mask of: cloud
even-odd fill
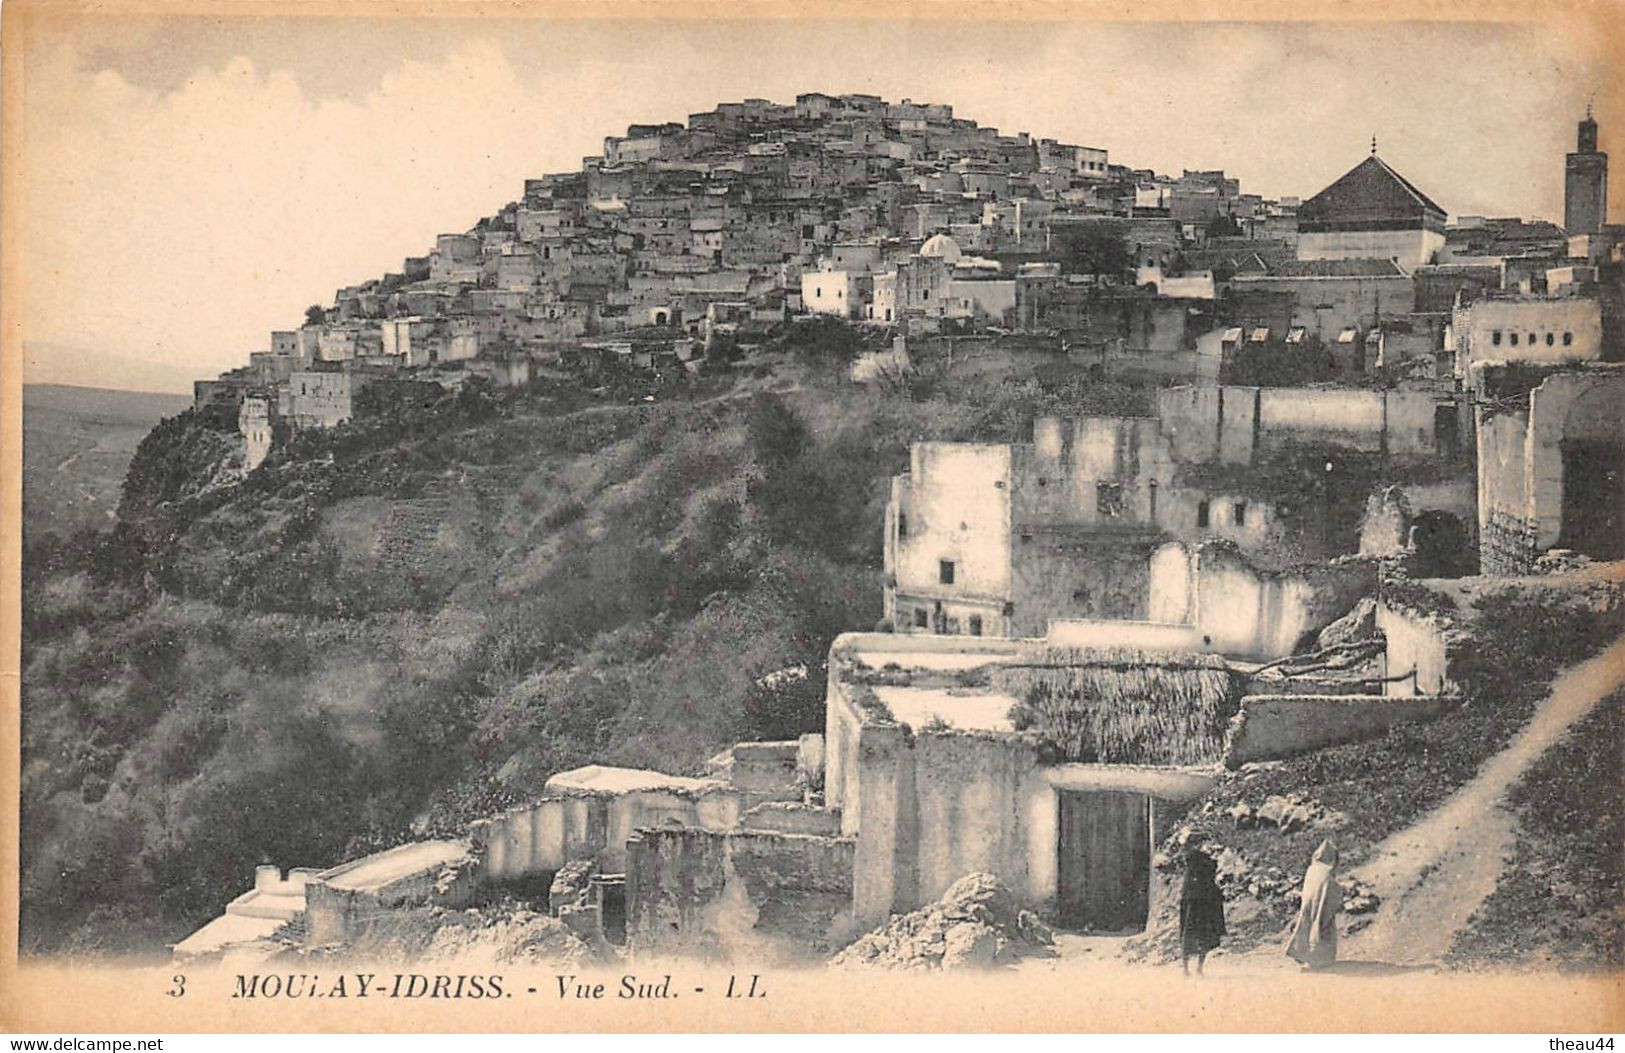
[[[60,52],[31,86],[39,89],[31,108],[25,231],[29,258],[38,262],[27,283],[25,332],[32,339],[162,356],[210,369],[228,368],[264,345],[268,331],[297,323],[305,303],[328,300],[335,288],[400,266],[401,257],[422,252],[438,230],[459,230],[518,195],[523,176],[542,167],[536,97],[517,77],[499,48],[475,40],[435,63],[404,62],[358,100],[309,98],[289,72],[263,72],[244,56],[196,72],[173,93],[137,88],[113,70],[77,75],[73,55]]]

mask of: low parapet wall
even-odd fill
[[[1239,712],[1232,720],[1227,736],[1223,762],[1231,770],[1249,762],[1278,759],[1323,748],[1379,737],[1395,724],[1433,720],[1457,703],[1453,696],[1423,695],[1406,697],[1375,695],[1250,695],[1243,698]]]
[[[1144,621],[1066,619],[1049,622],[1046,642],[1052,646],[1099,648],[1124,648],[1156,652],[1201,653],[1213,651],[1212,640],[1198,626]]]
[[[408,844],[341,865],[309,878],[305,886],[308,946],[355,942],[381,921],[387,921],[396,911],[425,906],[459,907],[467,903],[480,881],[472,854],[462,842],[433,841]]]

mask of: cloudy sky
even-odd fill
[[[31,346],[25,379],[172,388],[239,363],[338,287],[380,274],[520,195],[524,177],[573,168],[629,123],[680,120],[721,100],[761,97],[788,102],[800,91],[855,91],[954,104],[957,114],[999,127],[1108,148],[1114,161],[1176,173],[1182,168],[1225,168],[1251,193],[1310,195],[1363,158],[1375,133],[1381,155],[1452,213],[1562,217],[1562,162],[1588,98],[1608,87],[1600,41],[1543,24],[1248,25],[739,22],[105,17],[35,24],[7,52],[23,75],[23,333]],[[1598,97],[1606,150],[1625,126]]]

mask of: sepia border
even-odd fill
[[[538,985],[541,993],[477,1001],[328,1000],[248,1001],[232,999],[230,975],[198,973],[180,998],[172,995],[173,965],[89,969],[17,960],[21,530],[21,288],[31,278],[17,239],[30,187],[20,184],[25,143],[20,105],[28,42],[87,19],[144,14],[229,18],[319,17],[619,20],[831,20],[968,22],[1537,22],[1560,29],[1581,47],[1625,58],[1625,5],[1611,0],[1447,2],[1443,0],[1230,0],[1013,0],[1006,2],[827,0],[818,4],[707,0],[490,2],[483,0],[9,0],[0,10],[0,140],[0,530],[0,802],[0,1030],[31,1032],[751,1032],[774,1031],[885,1032],[1610,1032],[1625,1029],[1625,976],[1512,973],[1403,974],[1385,977],[1273,975],[1184,980],[1170,969],[1148,969],[1130,979],[1094,977],[1084,991],[1070,972],[927,977],[812,971],[767,973],[768,998],[737,1001],[698,997],[659,1002],[561,1000],[546,991],[555,974],[509,969],[519,990]],[[638,962],[638,973],[672,973],[696,987],[724,982],[713,968]],[[1625,113],[1625,77],[1615,76],[1601,102],[1610,113]]]

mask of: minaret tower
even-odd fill
[[[1577,151],[1566,155],[1565,174],[1565,228],[1570,235],[1596,233],[1607,220],[1607,154],[1597,150],[1598,126],[1588,105],[1585,119],[1578,124]]]

